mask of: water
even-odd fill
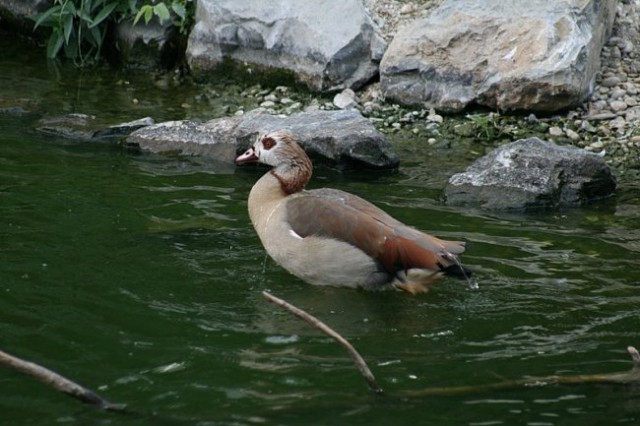
[[[292,277],[266,258],[247,216],[246,197],[263,169],[224,167],[190,158],[142,154],[106,144],[77,143],[33,132],[33,123],[42,116],[82,112],[125,121],[148,115],[163,119],[213,115],[212,111],[182,109],[198,88],[159,89],[143,74],[121,74],[105,69],[82,73],[64,68],[60,74],[40,58],[43,53],[4,42],[0,64],[0,103],[24,105],[29,113],[0,115],[0,349],[56,370],[118,403],[126,403],[133,415],[105,413],[71,399],[28,377],[0,367],[0,425],[114,425],[389,424],[532,425],[637,424],[640,419],[639,386],[557,385],[496,390],[478,389],[465,394],[417,397],[406,393],[432,387],[478,386],[531,376],[595,374],[630,370],[627,345],[640,346],[640,308],[638,258],[640,250],[640,195],[638,181],[623,176],[616,197],[592,206],[537,214],[502,214],[441,206],[438,196],[448,175],[465,167],[473,159],[466,148],[429,147],[420,140],[395,140],[403,161],[399,172],[340,174],[320,167],[311,186],[331,186],[363,195],[402,220],[445,238],[464,238],[472,244],[462,259],[476,271],[477,290],[460,281],[442,280],[430,293],[415,297],[397,292],[375,293],[309,286]],[[349,339],[363,355],[386,393],[382,397],[372,394],[341,346],[261,297],[266,289],[315,315]]]

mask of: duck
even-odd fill
[[[347,287],[368,290],[398,289],[414,294],[426,292],[433,283],[444,275],[468,280],[472,272],[460,263],[458,255],[465,251],[467,242],[443,240],[406,225],[359,196],[335,189],[325,188],[308,190],[304,189],[312,176],[312,161],[288,130],[280,130],[258,135],[253,145],[235,159],[237,165],[260,163],[271,167],[253,186],[248,197],[248,211],[251,222],[268,255],[291,274],[312,285]]]

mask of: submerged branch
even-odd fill
[[[371,390],[377,393],[382,393],[382,389],[378,384],[373,374],[363,358],[351,344],[337,332],[318,319],[299,308],[263,290],[262,294],[267,300],[281,307],[310,324],[335,340],[344,347],[352,358],[358,369],[365,379]]]
[[[536,378],[534,377],[510,380],[505,380],[501,382],[479,385],[459,386],[432,388],[428,388],[420,390],[402,392],[402,396],[407,397],[450,396],[465,394],[470,394],[490,391],[511,389],[518,388],[533,388],[551,385],[592,384],[619,385],[640,385],[640,368],[636,368],[640,363],[640,354],[635,347],[629,346],[627,350],[631,357],[634,364],[634,368],[627,372],[568,376],[562,376],[554,375]]]
[[[111,403],[98,395],[94,392],[76,383],[53,371],[32,362],[26,361],[14,356],[0,350],[0,364],[19,372],[33,377],[61,392],[73,397],[84,403],[97,406],[102,409],[110,411],[124,411],[124,405]]]

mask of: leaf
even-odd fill
[[[69,44],[69,40],[74,28],[73,27],[73,15],[69,14],[65,14],[64,17],[63,25],[64,39],[66,44]]]
[[[93,23],[89,25],[89,28],[92,28],[98,25],[108,17],[110,16],[110,15],[117,6],[118,4],[117,2],[113,2],[108,4],[96,15],[97,16],[93,19]]]
[[[147,9],[151,7],[149,6],[144,6],[140,8],[140,9],[137,13],[132,25],[135,26],[143,15],[145,14]]]
[[[150,5],[147,9],[146,8],[144,14],[145,20],[145,24],[148,24],[151,19],[152,19],[153,15],[153,9]]]
[[[161,24],[165,21],[170,19],[171,17],[170,13],[165,3],[158,3],[154,8],[154,12],[156,16],[158,16],[159,19]]]
[[[103,34],[98,27],[94,27],[90,28],[90,34],[94,43],[91,43],[100,48],[103,42]]]
[[[176,2],[174,2],[171,7],[174,12],[177,15],[183,20],[185,19],[186,15],[186,9],[184,5],[180,3]]]
[[[78,14],[77,13],[77,10],[73,2],[69,1],[70,2],[66,2],[63,6],[63,9],[68,9],[68,12],[74,15]],[[65,11],[66,13],[66,10]]]
[[[52,59],[56,57],[62,46],[64,41],[64,37],[58,28],[55,28],[50,37],[48,42],[47,49],[47,57]]]
[[[62,8],[58,5],[59,6],[55,6],[40,14],[35,15],[32,19],[35,19],[34,30],[39,26],[42,25],[50,26],[49,20],[53,21],[52,14],[58,14]]]

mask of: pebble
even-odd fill
[[[340,109],[352,109],[357,107],[358,105],[357,95],[355,93],[352,89],[344,89],[343,91],[335,95],[333,101],[333,105]]]
[[[627,108],[627,104],[623,101],[615,100],[609,101],[609,105],[612,111],[617,113],[618,112],[625,110]]]
[[[611,76],[602,80],[601,85],[603,87],[612,87],[616,86],[621,83],[621,80],[616,76]]]
[[[557,137],[562,136],[563,134],[563,132],[561,128],[556,126],[551,126],[548,131],[550,135],[550,136]]]
[[[575,131],[571,129],[567,129],[566,131],[565,129],[566,136],[573,141],[577,141],[581,139],[580,135]]]

